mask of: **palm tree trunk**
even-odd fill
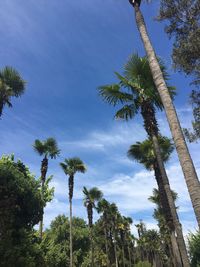
[[[142,41],[144,45],[147,55],[151,70],[154,81],[164,106],[168,121],[174,141],[177,151],[186,182],[192,203],[198,224],[200,229],[200,185],[194,165],[188,150],[176,111],[169,93],[161,70],[154,50],[148,35],[145,23],[144,18],[140,10],[140,0],[129,0],[133,6],[135,10],[136,23],[141,36]]]
[[[173,255],[172,255],[175,260],[176,264],[174,265],[177,267],[182,267],[182,264],[180,252],[178,248],[177,240],[176,239],[174,226],[173,219],[171,211],[169,204],[167,195],[165,189],[162,177],[157,161],[154,164],[155,177],[157,182],[159,191],[160,199],[161,204],[166,222],[170,232],[171,248],[172,246]]]
[[[157,136],[153,135],[152,134],[152,139],[155,152],[157,160],[161,174],[165,190],[170,208],[172,217],[176,232],[177,236],[177,240],[179,247],[182,259],[183,265],[185,267],[189,267],[190,265],[188,257],[185,243],[182,230],[181,224],[180,224],[178,216],[170,187],[168,178],[166,172],[161,155],[159,145]]]
[[[91,203],[89,203],[87,207],[88,217],[88,222],[90,233],[90,240],[91,256],[91,267],[94,267],[94,251],[93,236],[93,207]]]
[[[104,230],[105,241],[106,255],[106,261],[107,267],[111,266],[110,265],[109,260],[109,253],[108,246],[107,231],[107,225],[105,225]]]
[[[170,234],[171,245],[172,247],[173,257],[175,264],[174,266],[176,267],[177,266],[182,266],[182,260],[181,262],[180,252],[177,244],[177,240],[175,234],[175,233],[173,230]]]
[[[73,247],[72,230],[72,200],[73,196],[74,182],[74,177],[75,176],[71,175],[70,174],[68,182],[69,192],[69,198],[70,214],[70,267],[73,267]]]
[[[42,240],[43,234],[43,221],[44,207],[42,206],[42,217],[39,223],[39,235],[41,240]],[[44,181],[42,178],[41,185],[41,195],[42,203],[43,203],[42,205],[44,205]]]
[[[122,246],[122,253],[123,263],[123,267],[125,267],[125,256],[124,243]]]
[[[70,267],[73,267],[73,248],[72,233],[72,199],[69,199],[70,211]]]
[[[48,158],[45,156],[42,161],[41,164],[41,192],[42,206],[43,204],[42,209],[42,216],[41,220],[39,224],[39,231],[40,239],[42,239],[43,235],[43,222],[44,206],[44,186],[46,178],[46,176],[48,168]]]
[[[115,223],[114,221],[113,228],[113,237],[114,241],[113,239],[114,243],[114,249],[115,259],[115,263],[116,267],[119,267],[118,263],[117,248],[116,233],[116,228]]]
[[[115,259],[115,263],[116,267],[119,267],[118,262],[117,252],[116,241],[115,236],[114,238],[114,247]]]

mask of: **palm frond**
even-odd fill
[[[131,105],[126,105],[124,106],[116,112],[115,117],[117,119],[121,119],[126,120],[131,119],[136,115],[138,111],[135,105],[133,104],[129,104]]]
[[[56,140],[54,138],[50,137],[49,139],[48,137],[44,143],[45,146],[49,155],[53,160],[53,158],[55,159],[58,155],[59,157],[60,151],[60,149],[58,149],[58,145]]]
[[[100,96],[105,100],[103,101],[105,101],[114,106],[120,103],[122,104],[128,102],[132,101],[133,99],[132,95],[125,92],[122,92],[119,84],[111,84],[113,85],[108,85],[102,86],[98,88]]]
[[[42,142],[38,139],[36,139],[33,145],[33,147],[35,151],[36,152],[41,156],[46,153],[46,149],[43,143],[44,142]]]
[[[25,89],[25,82],[21,77],[20,75],[14,68],[6,66],[3,70],[0,71],[0,78],[3,82],[4,83],[11,89],[12,89],[12,96],[18,97],[22,95],[24,93]]]

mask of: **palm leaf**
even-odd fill
[[[98,89],[100,94],[104,100],[105,101],[114,106],[120,103],[122,104],[128,102],[132,101],[133,99],[132,95],[128,93],[122,92],[120,87],[118,84],[114,84],[112,85],[108,85],[99,87]]]

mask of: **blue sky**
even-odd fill
[[[1,122],[0,139],[0,152],[6,154],[14,153],[16,157],[22,159],[38,177],[41,158],[31,149],[35,138],[44,139],[51,136],[57,139],[62,152],[59,160],[52,160],[49,165],[49,173],[54,175],[52,184],[55,188],[55,197],[53,202],[48,205],[45,211],[45,226],[47,227],[52,219],[59,214],[68,212],[67,195],[67,179],[58,165],[65,157],[78,156],[87,164],[88,172],[84,175],[77,175],[75,183],[74,215],[86,217],[86,212],[82,204],[82,187],[85,185],[89,187],[96,186],[103,190],[105,197],[111,201],[115,201],[124,215],[132,216],[135,224],[139,219],[143,219],[149,227],[155,227],[156,223],[152,218],[153,205],[147,200],[155,184],[152,173],[149,173],[138,164],[129,161],[126,156],[126,152],[132,143],[146,139],[140,117],[127,123],[113,120],[114,109],[101,101],[96,90],[97,86],[114,82],[115,78],[113,72],[121,70],[132,52],[137,52],[143,57],[144,52],[134,20],[133,11],[127,0],[86,0],[82,1],[58,0],[28,0],[5,0],[0,2],[0,15],[1,19],[0,28],[0,68],[9,65],[15,67],[27,82],[27,91],[20,99],[13,100],[13,109],[5,108]],[[151,4],[142,6],[151,38],[157,53],[164,60],[171,74],[171,84],[176,86],[178,94],[175,103],[183,126],[189,126],[192,118],[191,108],[188,103],[188,96],[192,88],[189,84],[191,80],[183,75],[173,72],[171,58],[171,51],[172,45],[163,30],[164,25],[153,20],[158,11],[158,0]],[[195,228],[196,224],[185,184],[175,152],[167,166],[172,188],[179,193],[180,216],[186,232]],[[200,148],[200,144],[194,144],[189,147],[199,174],[200,164],[198,152]],[[165,119],[165,115],[160,113],[158,117],[162,133],[170,136],[169,128]]]

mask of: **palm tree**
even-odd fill
[[[175,234],[174,233],[175,229],[177,230],[178,226],[176,226],[177,222],[179,225],[178,216],[176,210],[176,206],[175,206],[173,193],[171,193],[173,200],[173,205],[169,205],[168,196],[168,192],[166,192],[165,187],[157,161],[154,148],[151,139],[148,139],[142,142],[138,142],[131,146],[128,152],[128,156],[132,159],[136,160],[140,163],[144,165],[147,170],[154,170],[155,178],[158,186],[160,199],[163,210],[167,224],[170,230],[172,246],[174,254],[176,258],[176,266],[182,266],[182,264],[179,252],[177,249],[176,239],[174,238]],[[160,135],[159,140],[159,144],[162,158],[164,162],[167,162],[173,150],[173,146],[170,140],[166,137],[161,137]],[[184,254],[182,247],[182,242],[179,241],[179,246],[183,256]],[[171,191],[168,178],[167,179],[167,186]],[[181,239],[178,231],[177,236]],[[170,209],[174,209],[173,211]]]
[[[68,184],[69,188],[69,196],[70,214],[70,267],[73,267],[73,249],[72,230],[72,204],[74,185],[74,177],[77,172],[84,173],[86,172],[86,167],[80,158],[76,157],[73,158],[65,159],[64,162],[60,163],[60,165],[66,175],[69,176]]]
[[[59,151],[58,146],[56,140],[53,138],[47,138],[46,140],[42,141],[36,139],[33,145],[34,150],[41,156],[43,156],[43,159],[41,163],[41,194],[43,202],[44,202],[44,187],[46,179],[46,175],[48,170],[48,160],[49,158],[54,159],[60,154],[60,149]],[[40,223],[39,231],[40,235],[41,240],[42,239],[43,231],[43,214]]]
[[[118,73],[115,73],[120,82],[117,84],[108,85],[99,87],[99,91],[103,99],[114,106],[118,104],[124,105],[117,111],[115,117],[121,119],[125,119],[127,120],[132,118],[140,111],[144,121],[144,127],[148,135],[152,141],[158,165],[165,188],[175,225],[177,234],[179,236],[178,240],[180,249],[182,252],[182,258],[184,263],[184,267],[188,267],[189,263],[185,243],[183,236],[182,229],[177,216],[172,194],[170,189],[166,172],[162,158],[162,154],[160,150],[158,138],[159,136],[159,129],[155,114],[155,108],[162,110],[163,108],[160,97],[156,89],[149,65],[146,57],[141,58],[135,53],[124,67],[124,77]],[[167,81],[168,75],[164,66],[161,62],[160,65],[165,78]],[[175,88],[171,86],[167,87],[173,97]]]
[[[110,265],[109,255],[108,238],[108,232],[109,216],[109,210],[110,204],[107,200],[103,198],[98,202],[97,211],[97,212],[101,214],[102,212],[103,220],[104,236],[105,240],[106,256],[106,261],[107,267],[111,266]]]
[[[109,209],[109,215],[110,221],[111,231],[113,234],[112,238],[113,238],[114,251],[115,259],[115,266],[118,267],[119,267],[117,251],[117,220],[119,216],[119,212],[117,207],[115,203],[111,203]]]
[[[145,49],[155,85],[157,89],[164,107],[173,138],[179,158],[186,182],[196,217],[200,229],[200,185],[196,171],[188,149],[178,117],[171,97],[165,80],[165,76],[159,64],[156,54],[149,38],[145,23],[144,18],[141,12],[140,7],[141,0],[129,0],[135,11],[136,24],[140,33],[143,44]]]
[[[19,97],[24,93],[25,89],[25,82],[20,76],[20,75],[14,68],[10,67],[5,67],[4,69],[0,70],[0,118],[2,115],[3,109],[6,104],[8,107],[12,107],[11,98],[14,97]]]
[[[90,231],[91,247],[91,266],[94,267],[94,254],[93,237],[93,230],[92,232],[93,224],[93,209],[96,208],[97,208],[96,203],[101,200],[101,199],[103,195],[101,191],[96,187],[94,187],[89,190],[85,187],[83,188],[84,200],[84,206],[86,207],[88,216],[88,223]]]

